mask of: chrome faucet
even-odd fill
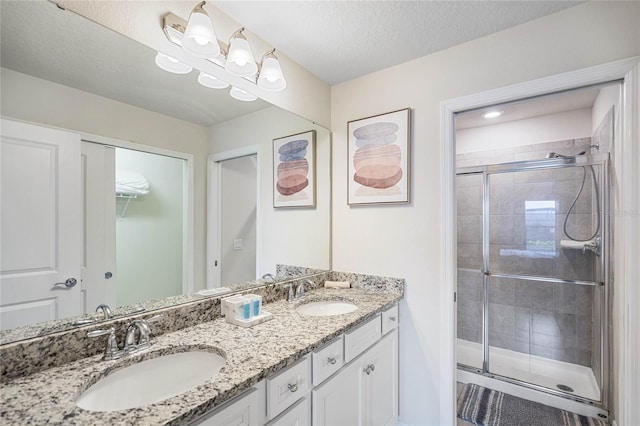
[[[87,333],[87,336],[91,338],[106,335],[108,335],[106,347],[103,359],[108,360],[113,360],[118,359],[126,355],[132,354],[151,347],[150,336],[150,330],[148,324],[150,322],[156,321],[164,315],[160,314],[145,320],[143,319],[135,320],[129,325],[126,331],[125,340],[123,349],[119,349],[114,326],[108,329],[94,330]],[[138,332],[136,337],[136,331]]]
[[[267,273],[263,275],[262,278],[263,279],[272,283],[274,283],[276,280],[273,274],[269,273]]]
[[[148,323],[156,321],[164,315],[157,315],[146,320],[142,319],[134,320],[127,328],[125,336],[124,349],[125,353],[134,353],[148,348],[151,346],[150,337],[150,329]]]
[[[304,296],[305,288],[305,284],[308,284],[310,288],[315,288],[318,286],[314,282],[309,279],[305,279],[300,282],[296,288],[294,293],[292,284],[289,285],[288,301],[291,302],[301,298]]]
[[[98,305],[95,312],[98,313],[98,312],[102,312],[103,316],[103,320],[108,320],[112,318],[112,313],[108,305],[104,304],[99,304],[101,305]]]

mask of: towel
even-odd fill
[[[324,286],[326,288],[350,288],[350,283],[346,281],[325,281]]]
[[[116,178],[115,189],[117,194],[128,195],[145,195],[149,193],[149,183],[148,179],[139,173],[125,170],[116,170]]]

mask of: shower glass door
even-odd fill
[[[554,393],[601,401],[602,394],[604,353],[602,345],[603,334],[605,266],[603,248],[607,236],[604,210],[606,199],[600,189],[605,173],[603,161],[592,161],[586,157],[577,157],[571,161],[544,160],[473,168],[458,176],[458,341],[459,363],[483,373],[494,375]],[[477,201],[464,182],[480,183],[481,201],[481,218],[471,220],[471,213],[477,213],[478,208],[466,205]],[[478,235],[482,236],[480,244],[483,253],[479,262],[472,249],[460,245],[478,241]],[[479,233],[475,226],[479,222],[482,229]],[[470,351],[477,346],[482,350]]]

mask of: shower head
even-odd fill
[[[554,152],[549,152],[546,156],[547,159],[558,158],[575,158],[576,156],[583,155],[587,152],[585,151],[584,151],[572,156],[568,155],[564,155]]]
[[[567,156],[560,154],[559,154],[555,152],[549,152],[546,156],[547,159],[558,158],[566,158]]]

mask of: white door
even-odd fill
[[[80,287],[81,238],[80,137],[75,134],[3,119],[1,128],[0,221],[0,329],[9,329],[29,324],[81,314],[82,306]]]
[[[116,244],[115,239],[116,229],[115,162],[115,149],[110,146],[82,141],[82,201],[84,222],[83,231],[82,273],[81,290],[83,294],[84,313],[94,312],[97,306],[104,303],[112,307],[116,306],[117,275],[116,270]]]

